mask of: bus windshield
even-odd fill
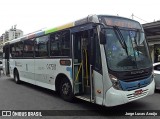
[[[111,27],[113,28],[109,28],[105,29],[106,42],[105,46],[106,58],[109,69],[115,71],[128,71],[140,69],[148,68],[152,66],[151,60],[150,58],[148,49],[146,41],[144,35],[144,33],[139,30],[131,29],[122,29]]]

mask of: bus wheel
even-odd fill
[[[14,79],[17,84],[20,84],[19,74],[17,70],[16,70],[14,75]]]
[[[72,91],[72,87],[71,84],[68,79],[64,79],[61,81],[60,88],[60,94],[63,99],[70,102],[73,101],[74,96]]]

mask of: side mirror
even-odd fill
[[[106,38],[104,30],[103,29],[100,33],[100,44],[106,44]]]

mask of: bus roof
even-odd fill
[[[4,44],[10,43],[14,43],[19,41],[33,38],[45,35],[46,34],[52,33],[58,31],[72,27],[77,26],[81,24],[83,24],[91,22],[90,20],[89,22],[89,17],[92,17],[90,16],[89,16],[87,17],[86,17],[82,19],[72,22],[68,23],[69,24],[64,24],[64,25],[48,29],[44,30],[39,30],[35,32],[30,33],[19,38],[15,39],[14,39],[10,41],[5,42]]]
[[[67,24],[65,24],[61,26],[48,29],[44,30],[39,30],[28,34],[16,39],[14,39],[10,41],[5,42],[4,44],[13,43],[20,41],[23,41],[24,40],[33,38],[45,35],[51,33],[65,29],[80,25],[93,22],[95,23],[99,23],[98,17],[106,16],[107,17],[115,17],[122,18],[130,20],[132,19],[130,19],[126,18],[117,16],[105,15],[90,15],[82,19],[72,22],[71,22]],[[132,21],[136,21],[134,20],[132,20]]]

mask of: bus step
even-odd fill
[[[85,95],[86,96],[82,95],[84,96],[74,96],[77,98],[90,102],[90,97]]]
[[[82,82],[75,82],[75,86],[76,85],[82,84]]]
[[[73,65],[75,66],[79,66],[81,64],[79,63],[75,64]]]
[[[85,94],[91,94],[91,90],[90,86],[85,86]]]
[[[82,82],[75,82],[74,91],[75,94],[81,93],[82,91]]]

